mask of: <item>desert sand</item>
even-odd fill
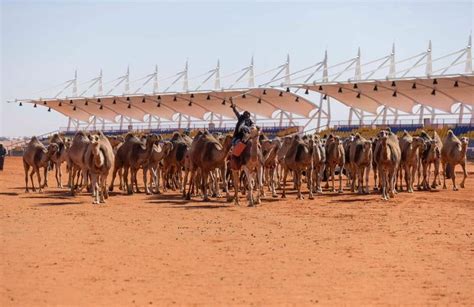
[[[470,174],[465,188],[455,193],[449,181],[448,189],[429,192],[401,193],[388,202],[381,201],[378,194],[363,195],[327,193],[312,200],[295,201],[295,193],[290,193],[287,200],[266,198],[257,208],[236,207],[220,199],[205,203],[196,198],[192,202],[183,201],[177,192],[148,196],[142,193],[129,196],[116,192],[105,205],[92,205],[90,194],[72,198],[66,189],[56,188],[53,172],[49,173],[49,187],[42,193],[25,193],[21,158],[7,157],[4,171],[0,172],[1,244],[0,306],[80,305],[109,306],[140,305],[309,305],[317,304],[330,305],[404,304],[417,305],[439,304],[473,305],[474,299],[474,164],[469,165]]]

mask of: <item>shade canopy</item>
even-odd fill
[[[344,82],[326,83],[314,83],[310,85],[300,85],[297,87],[302,87],[331,97],[349,106],[371,113],[375,114],[380,106],[388,106],[411,114],[414,106],[419,104],[435,108],[445,112],[450,112],[453,105],[457,103],[461,103],[474,106],[474,75],[457,75],[455,76],[438,76],[418,78],[393,79],[387,80],[371,80]]]
[[[233,118],[234,114],[230,107],[231,101],[240,109],[248,111],[264,118],[272,118],[278,110],[308,118],[315,105],[303,97],[293,93],[272,88],[249,89],[218,91],[210,91],[179,93],[132,94],[119,96],[71,97],[73,98],[31,100],[26,102],[34,103],[48,107],[66,116],[79,121],[88,122],[92,116],[112,122],[116,122],[121,115],[139,121],[144,121],[145,115],[153,115],[170,121],[175,114],[183,114],[197,119],[204,120],[206,115],[212,113],[226,117]]]

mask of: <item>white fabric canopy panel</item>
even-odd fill
[[[435,108],[445,112],[451,112],[452,106],[457,103],[462,103],[474,106],[474,76],[470,75],[461,75],[457,76],[434,76],[430,78],[418,78],[386,80],[375,80],[355,82],[319,83],[308,86],[302,85],[300,87],[307,88],[333,98],[349,106],[371,113],[376,113],[378,106],[388,106],[402,111],[408,113],[412,113],[414,105],[419,104]]]
[[[274,113],[281,110],[286,112],[308,117],[310,113],[316,107],[308,100],[295,94],[271,88],[266,89],[242,89],[226,91],[211,91],[180,93],[135,94],[127,96],[117,96],[85,97],[66,99],[49,99],[38,101],[24,101],[48,107],[66,116],[80,121],[87,122],[94,116],[112,122],[116,122],[120,115],[142,122],[145,120],[145,115],[153,115],[170,121],[175,114],[183,114],[203,121],[207,114],[213,113],[229,118],[235,117],[230,105],[231,99],[239,109],[248,111],[262,117],[271,118]]]

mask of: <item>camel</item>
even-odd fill
[[[73,139],[72,143],[68,151],[68,160],[69,176],[69,180],[71,191],[71,195],[75,196],[76,190],[76,185],[74,181],[76,175],[79,176],[79,172],[82,172],[83,183],[86,187],[88,183],[88,172],[87,166],[84,162],[84,156],[90,142],[88,135],[83,131],[78,131],[75,135]]]
[[[247,192],[248,206],[251,207],[261,203],[260,197],[262,193],[263,159],[258,138],[261,130],[257,127],[252,127],[248,135],[245,137],[246,141],[246,147],[239,157],[231,155],[230,162],[233,177],[234,193],[234,204],[239,206],[239,195],[238,197],[240,178],[240,171],[242,170],[245,174],[247,182]],[[254,187],[254,180],[256,184],[257,194],[256,202],[254,200],[253,193]]]
[[[54,134],[51,139],[49,143],[56,143],[58,146],[58,150],[55,155],[52,156],[51,159],[53,165],[55,169],[55,177],[59,188],[63,188],[62,181],[62,173],[61,164],[66,161],[67,161],[68,157],[68,152],[69,148],[71,145],[69,140],[67,139],[62,139],[58,134]]]
[[[264,139],[262,143],[263,166],[265,174],[264,178],[266,178],[266,183],[272,194],[274,198],[278,197],[276,191],[276,179],[277,181],[276,175],[278,163],[278,152],[281,147],[281,143],[279,138],[275,138],[274,140]]]
[[[326,149],[326,166],[329,171],[329,173],[332,178],[332,187],[331,192],[335,192],[335,179],[334,181],[336,166],[339,166],[340,170],[339,171],[339,188],[338,192],[343,194],[342,183],[342,175],[343,167],[345,163],[345,154],[343,146],[340,140],[337,136],[330,135],[327,140],[325,149]],[[329,177],[326,186],[327,189],[329,186]]]
[[[149,169],[151,174],[150,183],[154,182],[153,183],[154,187],[155,187],[156,191],[155,193],[160,194],[160,183],[161,163],[164,157],[166,157],[172,149],[174,145],[170,142],[167,141],[153,145],[152,152],[150,158],[146,167],[144,167],[144,177]],[[147,194],[153,193],[153,187],[151,190],[146,186],[145,190]]]
[[[163,190],[166,191],[167,187],[171,187],[174,190],[177,186],[182,192],[183,188],[183,184],[181,171],[184,167],[186,154],[191,146],[192,141],[190,137],[176,132],[170,140],[173,145],[172,151],[164,158],[163,163]]]
[[[191,172],[189,187],[186,199],[191,199],[191,187],[193,184],[193,180],[197,169],[200,169],[201,173],[201,185],[203,193],[203,201],[209,201],[208,190],[208,179],[211,173],[223,164],[232,145],[232,136],[227,134],[223,145],[213,136],[206,130],[203,134],[199,135],[193,143],[190,150]],[[214,182],[217,182],[218,178],[214,178]],[[228,194],[226,198],[230,198]]]
[[[369,194],[369,188],[368,184],[370,171],[372,164],[373,157],[372,148],[372,142],[369,140],[367,140],[358,134],[356,134],[353,140],[350,145],[349,150],[349,166],[351,170],[350,173],[352,177],[351,191],[355,192],[356,179],[358,182],[358,194],[364,194],[362,193]],[[365,179],[365,191],[364,188],[364,177]]]
[[[449,130],[447,135],[443,142],[443,146],[441,152],[441,158],[443,178],[443,189],[446,189],[446,173],[447,167],[450,171],[450,175],[453,183],[453,190],[456,191],[458,190],[455,180],[456,179],[455,172],[455,165],[460,164],[463,170],[463,179],[460,184],[461,188],[465,188],[465,181],[467,177],[466,166],[466,157],[467,147],[469,142],[468,138],[464,137],[459,140],[454,134],[452,130]]]
[[[293,171],[296,178],[297,199],[302,199],[304,198],[301,192],[302,180],[302,175],[303,171],[306,171],[306,175],[308,182],[308,186],[312,188],[313,150],[313,141],[311,137],[307,143],[298,135],[294,135],[292,144],[287,152],[285,156],[285,164],[283,176],[283,183],[282,198],[286,198],[286,182],[288,171]],[[313,199],[313,189],[309,187],[309,199]]]
[[[356,174],[353,174],[352,171],[350,163],[350,149],[355,140],[355,135],[351,134],[350,136],[342,141],[342,143],[344,150],[344,155],[345,159],[343,169],[343,174],[345,171],[345,174],[347,178],[346,183],[346,187],[351,187],[353,182],[355,181]]]
[[[113,149],[114,153],[115,154],[116,154],[118,149],[125,141],[124,137],[120,136],[107,136],[108,139]]]
[[[135,136],[128,136],[122,146],[118,149],[116,161],[114,167],[112,182],[109,188],[110,191],[113,190],[113,183],[118,169],[123,168],[124,169],[123,178],[126,190],[128,194],[133,194],[133,189],[135,186],[135,190],[138,194],[140,192],[136,176],[139,169],[148,162],[151,156],[154,144],[161,140],[156,134],[151,134],[145,137],[146,142],[145,144],[138,138]],[[145,187],[148,187],[146,175],[143,177]],[[130,184],[128,182],[128,176],[129,170],[131,175]],[[146,174],[146,170],[143,171],[144,175]]]
[[[108,199],[107,180],[110,170],[114,164],[114,154],[112,146],[106,136],[101,132],[98,133],[100,134],[92,136],[92,139],[85,153],[84,160],[88,167],[89,174],[91,178],[92,195],[93,199],[93,204],[105,203],[105,199]]]
[[[401,152],[397,136],[389,131],[381,131],[375,150],[375,154],[380,183],[381,185],[382,199],[387,200],[395,195],[395,186],[397,170],[399,166],[401,157]]]
[[[283,176],[283,173],[285,156],[292,142],[292,137],[288,136],[285,136],[282,140],[280,148],[278,151],[277,156],[277,160],[278,164],[280,167],[279,171],[277,171],[277,175],[278,189],[281,189],[281,180]]]
[[[439,181],[439,170],[441,155],[442,148],[443,144],[440,138],[435,131],[433,138],[429,141],[425,141],[426,147],[423,151],[421,159],[423,170],[423,175],[422,186],[425,190],[429,190],[437,187],[437,178]],[[429,178],[430,167],[432,163],[434,166],[434,178],[431,187],[429,185]]]
[[[313,186],[312,188],[314,193],[322,194],[321,181],[322,177],[325,170],[326,158],[326,153],[322,143],[322,141],[319,135],[313,135],[313,155],[312,153],[313,160],[313,178],[312,180]]]
[[[119,145],[117,145],[115,153],[115,157],[114,166],[112,174],[112,180],[109,186],[109,191],[113,191],[115,179],[118,172],[119,176],[120,183],[119,188],[121,190],[125,190],[125,185],[123,179],[123,170],[128,158],[127,155],[131,151],[133,146],[137,143],[141,143],[141,141],[138,137],[131,133],[128,133],[125,137],[123,142]],[[112,140],[111,145],[113,144],[116,142]],[[110,138],[109,141],[110,143]]]
[[[36,190],[33,177],[36,172],[37,176],[39,189],[39,192],[42,192],[43,187],[47,187],[47,173],[51,157],[57,153],[59,148],[57,144],[52,143],[46,148],[36,137],[32,137],[26,148],[24,152],[23,159],[23,163],[25,174],[25,192],[29,192],[28,183],[28,173],[31,166],[32,170],[30,174],[32,189],[34,193]],[[41,184],[41,179],[40,168],[44,168],[44,182],[45,183]]]
[[[422,152],[424,148],[424,140],[420,137],[413,137],[405,130],[403,136],[400,138],[399,143],[401,151],[401,160],[399,169],[399,173],[400,181],[399,190],[402,191],[403,189],[403,171],[405,174],[405,181],[408,193],[413,193],[413,188],[416,171],[418,170],[420,152]],[[420,176],[419,172],[417,176]]]

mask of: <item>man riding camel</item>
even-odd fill
[[[241,115],[236,109],[236,105],[232,103],[231,106],[238,120],[235,128],[232,141],[233,149],[232,154],[237,157],[242,153],[246,146],[243,140],[244,136],[249,133],[251,128],[254,124],[248,111],[244,111]]]
[[[238,141],[242,141],[243,138],[245,134],[249,132],[251,127],[255,125],[251,119],[251,116],[249,112],[245,111],[241,114],[237,111],[236,106],[235,104],[231,104],[231,108],[232,108],[238,120],[234,131],[232,143],[234,146]]]

